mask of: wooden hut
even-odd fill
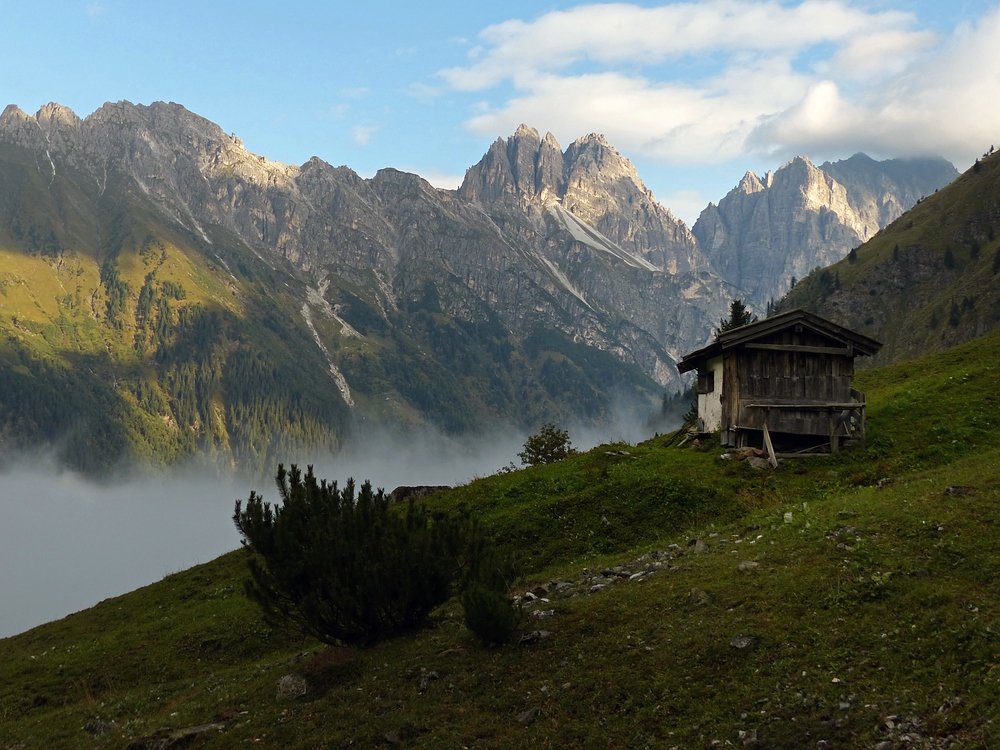
[[[873,356],[881,347],[881,343],[798,308],[718,335],[712,344],[684,356],[677,366],[681,373],[697,370],[698,416],[699,430],[708,433],[721,431],[721,444],[730,447],[764,447],[773,461],[777,450],[796,451],[826,445],[835,452],[843,438],[865,439],[865,395],[852,387],[855,356]]]

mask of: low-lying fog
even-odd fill
[[[0,638],[10,636],[158,580],[168,574],[208,561],[238,546],[239,538],[231,519],[235,499],[245,499],[253,488],[270,501],[277,499],[273,480],[254,481],[220,476],[204,469],[182,468],[167,475],[153,474],[111,485],[93,484],[70,472],[56,470],[50,461],[22,459],[0,478]],[[313,461],[317,476],[343,482],[348,476],[390,490],[399,485],[454,485],[494,473],[511,462],[517,463],[525,434],[500,430],[497,434],[457,441],[428,432],[410,436],[372,436],[341,456]],[[575,447],[582,449],[619,439],[633,442],[642,437],[635,425],[599,431],[569,431]]]

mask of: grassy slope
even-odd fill
[[[375,273],[360,287],[332,273],[327,298],[344,317],[327,316],[321,305],[311,302],[313,331],[301,319],[306,279],[281,262],[273,267],[236,236],[207,224],[209,243],[181,227],[132,181],[113,170],[104,185],[67,164],[54,179],[30,152],[0,142],[0,449],[57,446],[58,458],[73,469],[101,475],[132,459],[168,464],[201,450],[222,464],[235,463],[246,471],[271,473],[276,462],[311,448],[314,454],[337,448],[357,416],[375,422],[434,425],[452,433],[485,431],[497,422],[530,425],[545,421],[601,420],[613,412],[612,393],[642,414],[652,408],[661,389],[638,368],[552,332],[518,342],[489,308],[469,298],[469,290],[455,279],[427,284],[422,298],[406,298],[401,310],[384,310]],[[228,378],[236,348],[265,357],[271,365],[295,364],[277,377],[277,389],[249,383],[256,391],[234,406],[233,392],[247,386],[245,377]],[[223,325],[212,341],[193,341],[174,352],[183,307],[218,313]],[[330,357],[350,384],[358,409],[351,415],[330,378]],[[192,381],[188,364],[201,371],[195,391],[198,414],[192,419],[183,383]],[[457,293],[464,300],[449,309],[465,309],[469,323],[442,313],[441,299]],[[56,397],[33,398],[40,391],[80,394],[81,409],[69,409]],[[149,311],[140,313],[141,291],[148,280],[153,296]],[[183,298],[169,294],[167,285],[183,287]],[[10,376],[10,371],[25,364],[39,366]],[[435,264],[428,279],[445,272]],[[220,371],[210,379],[203,364]],[[344,321],[362,336],[345,333]],[[163,334],[168,315],[174,330]],[[313,410],[298,409],[304,399]]]
[[[805,307],[886,343],[875,364],[897,362],[964,342],[1000,326],[1000,153],[984,158],[976,169],[970,169],[948,186],[929,196],[858,249],[856,263],[845,259],[800,281],[781,302],[781,309]]]
[[[648,550],[701,537],[711,545],[707,555],[684,554],[678,569],[588,595],[553,602],[557,615],[541,624],[555,636],[530,646],[484,651],[470,639],[453,604],[436,613],[432,628],[356,653],[338,651],[289,665],[294,656],[318,647],[267,630],[240,593],[241,561],[237,552],[62,620],[0,642],[0,737],[16,747],[121,747],[161,730],[219,721],[224,728],[199,737],[190,746],[235,747],[258,741],[277,748],[370,747],[391,738],[412,747],[707,747],[714,739],[740,746],[740,732],[756,732],[764,748],[808,748],[823,738],[836,747],[866,747],[888,737],[881,721],[890,716],[919,717],[924,737],[957,736],[966,748],[1000,744],[997,668],[1000,663],[1000,606],[994,563],[1000,553],[1000,452],[996,448],[1000,333],[925,359],[863,374],[858,380],[870,399],[870,449],[784,464],[772,475],[718,460],[718,448],[663,447],[661,438],[637,447],[603,447],[553,466],[487,478],[433,499],[435,505],[469,504],[502,537],[523,546],[533,582],[578,577],[582,569],[632,560]],[[317,688],[303,699],[285,704],[274,699],[277,680],[294,670],[305,671]],[[760,646],[746,653],[729,646],[735,635],[755,635]],[[540,712],[530,727],[521,726],[514,717],[532,707]],[[91,741],[84,726],[105,721],[108,731]],[[751,573],[736,571],[744,559],[760,563]],[[421,688],[424,669],[441,675]],[[971,488],[962,494],[946,493],[955,484]]]
[[[328,364],[302,323],[293,288],[299,283],[286,272],[270,269],[235,238],[216,234],[211,246],[181,232],[123,184],[114,183],[103,193],[87,177],[69,170],[49,186],[20,151],[0,146],[0,381],[0,435],[5,449],[56,445],[60,459],[74,469],[100,475],[115,470],[122,461],[172,462],[200,449],[223,464],[236,461],[250,471],[274,465],[273,452],[286,445],[335,446],[351,420],[327,373]],[[237,347],[272,363],[296,362],[295,369],[279,378],[276,387],[239,378],[242,390],[259,389],[235,405],[228,370]],[[221,320],[214,337],[179,330],[184,308]],[[111,316],[106,271],[112,264],[126,287],[122,309]],[[144,322],[139,313],[140,291],[148,279],[155,296]],[[196,388],[186,381],[205,359],[218,369],[214,381],[198,372]],[[158,344],[156,333],[166,301],[172,331]],[[183,421],[181,401],[197,397],[197,413]],[[308,417],[298,406],[308,400]],[[168,284],[184,291],[169,294]]]

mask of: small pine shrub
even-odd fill
[[[1000,270],[1000,249],[998,249],[995,254],[993,259],[992,268],[992,272],[995,276]]]
[[[950,246],[946,248],[944,255],[944,264],[946,268],[950,270],[955,268],[956,264],[956,260],[953,252]]]
[[[462,583],[461,603],[463,607],[466,627],[487,647],[500,646],[511,641],[514,634],[524,621],[524,611],[511,597],[511,590],[514,583],[520,576],[516,560],[509,552],[501,551],[488,545],[477,524],[473,523],[468,536],[468,563]]]
[[[430,515],[411,502],[405,513],[390,512],[388,498],[382,490],[375,493],[366,481],[358,494],[350,478],[343,489],[315,478],[311,465],[304,477],[294,464],[289,472],[279,465],[276,479],[283,505],[274,507],[252,492],[244,509],[238,500],[233,518],[247,551],[250,576],[244,587],[249,598],[260,605],[269,624],[288,627],[332,645],[370,643],[411,628],[423,621],[430,611],[451,598],[452,584],[468,573],[470,544],[475,540],[474,554],[483,557],[489,548],[469,520]]]
[[[463,594],[461,598],[466,626],[479,640],[484,646],[491,647],[500,646],[510,642],[523,621],[523,609],[506,593],[492,589],[480,583],[473,583]]]

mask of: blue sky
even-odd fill
[[[938,152],[964,168],[1000,134],[1000,6],[987,1],[874,0],[864,3],[837,0],[598,3],[332,2],[54,2],[0,3],[0,104],[13,103],[31,113],[53,100],[85,116],[106,101],[176,101],[241,137],[249,150],[286,163],[301,163],[314,155],[367,176],[385,165],[415,171],[441,186],[452,186],[498,136],[508,136],[522,120],[542,132],[551,130],[564,148],[582,134],[601,131],[631,160],[660,200],[691,224],[707,201],[720,199],[747,170],[775,168],[797,153],[819,162],[864,150],[879,158]]]

